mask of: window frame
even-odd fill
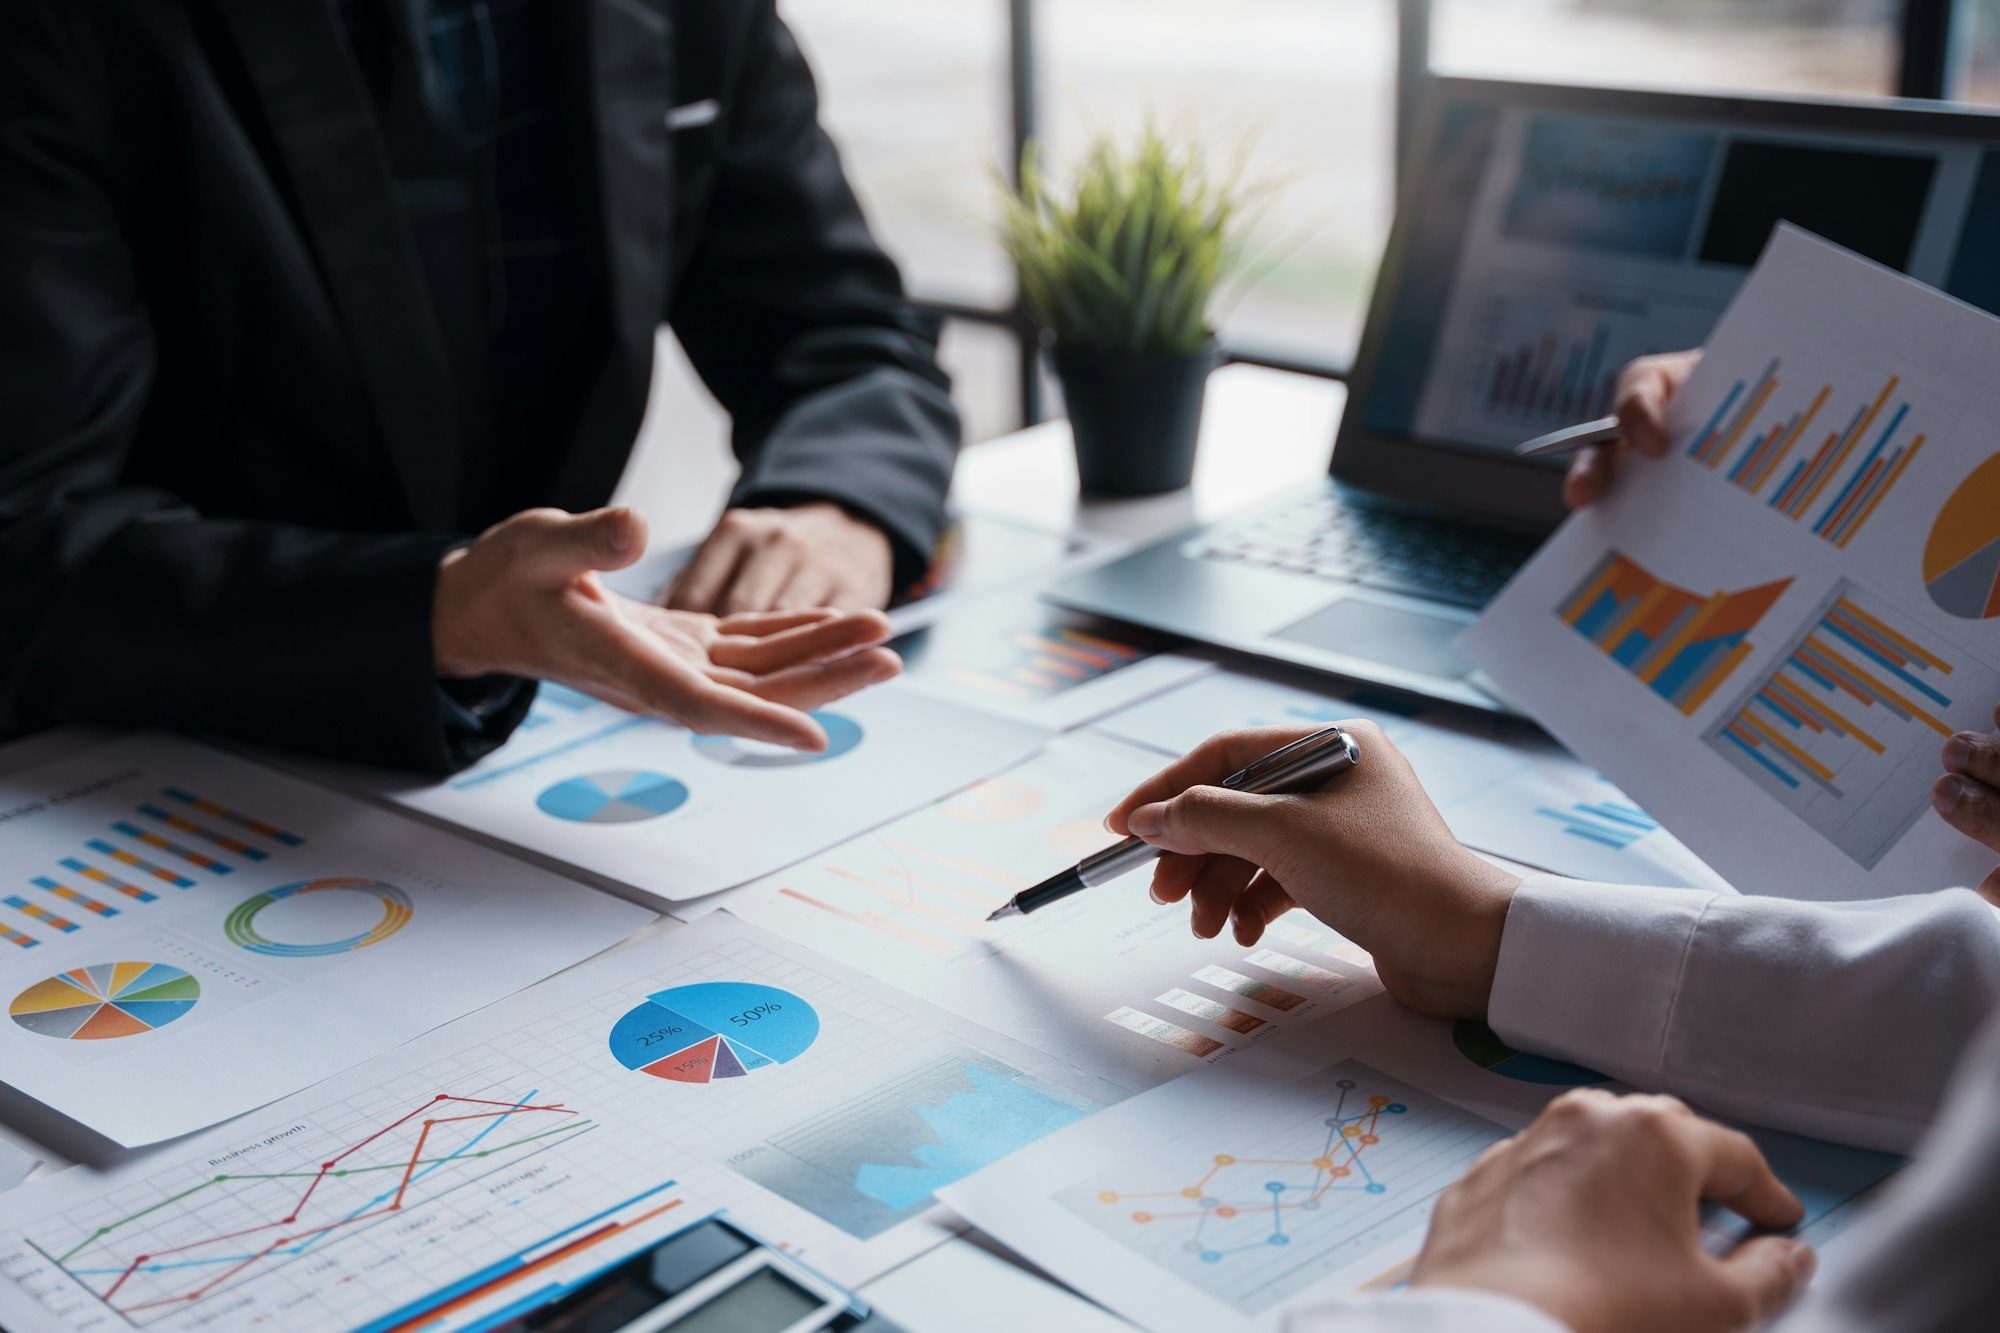
[[[1897,23],[1897,94],[1902,97],[1923,100],[1953,100],[1968,82],[1971,44],[1966,38],[1972,11],[1970,0],[1903,0]],[[1011,155],[1008,172],[1017,180],[1021,156],[1038,132],[1040,69],[1037,35],[1037,13],[1044,0],[997,0],[1008,9],[1008,94]],[[1432,0],[1390,0],[1397,5],[1395,102],[1396,165],[1399,177],[1408,158],[1417,103],[1430,73]],[[1045,419],[1040,335],[1020,298],[1004,307],[931,299],[914,292],[917,303],[949,319],[965,320],[1011,331],[1019,348],[1018,405],[1024,427]],[[1352,365],[1240,342],[1224,346],[1226,359],[1345,381]]]

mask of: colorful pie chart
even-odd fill
[[[2000,617],[2000,454],[1996,454],[1977,467],[1945,503],[1930,533],[1923,557],[1923,580],[1933,601],[1948,614],[1962,619],[1979,620]]]
[[[200,995],[199,981],[187,972],[169,965],[139,961],[121,961],[76,968],[36,983],[16,995],[9,1007],[10,1016],[21,1027],[40,1036],[68,1040],[105,1040],[141,1034],[178,1020],[194,1007]]]
[[[618,1020],[609,1037],[610,1052],[624,1067],[669,1081],[697,1084],[738,1077],[794,1060],[812,1046],[819,1032],[819,1018],[810,1004],[789,992],[755,983],[711,982],[672,988],[653,994]]]
[[[1605,1075],[1572,1063],[1518,1051],[1505,1043],[1485,1023],[1460,1019],[1452,1028],[1454,1044],[1464,1057],[1489,1072],[1518,1082],[1548,1086],[1590,1086],[1610,1081]]]
[[[820,723],[828,738],[828,746],[824,751],[813,753],[725,736],[694,736],[692,743],[696,752],[709,759],[734,766],[754,768],[792,767],[827,762],[854,750],[863,738],[863,730],[859,724],[842,714],[821,711],[810,714]]]
[[[535,804],[546,814],[569,822],[600,824],[632,823],[659,817],[678,809],[689,797],[687,786],[673,778],[656,772],[624,770],[579,775],[557,783],[540,792]]]

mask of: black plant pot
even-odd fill
[[[1191,481],[1207,379],[1223,360],[1220,348],[1213,343],[1193,353],[1166,353],[1057,346],[1052,356],[1073,431],[1082,492],[1100,496],[1137,496],[1159,494],[1183,488]]]

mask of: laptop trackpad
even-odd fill
[[[1337,601],[1304,619],[1275,632],[1276,638],[1441,678],[1454,679],[1468,675],[1471,666],[1453,649],[1453,641],[1467,627],[1463,620],[1434,616],[1352,598]]]

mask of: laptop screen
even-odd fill
[[[1900,108],[1819,107],[1702,97],[1603,94],[1552,99],[1481,83],[1456,96],[1446,80],[1428,123],[1431,131],[1401,242],[1363,359],[1373,364],[1358,404],[1368,434],[1497,457],[1534,435],[1610,412],[1616,373],[1631,358],[1702,343],[1780,219],[1786,220],[2000,314],[2000,119],[1923,114]]]

